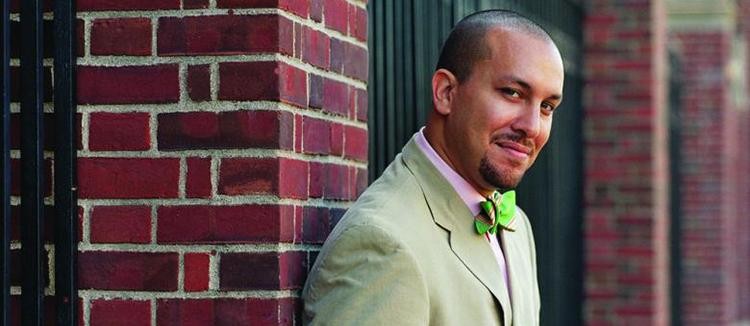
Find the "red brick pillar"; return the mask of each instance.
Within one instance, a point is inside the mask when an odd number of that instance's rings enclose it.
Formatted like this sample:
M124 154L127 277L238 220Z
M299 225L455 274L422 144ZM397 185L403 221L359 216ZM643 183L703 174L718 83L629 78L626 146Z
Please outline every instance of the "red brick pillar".
M586 2L584 35L585 55L585 86L584 90L585 122L585 285L584 320L591 325L667 325L669 320L668 207L668 160L666 87L665 16L662 1L639 0L629 1L599 0Z
M739 59L741 39L735 39L735 20L734 1L694 1L690 3L675 3L670 6L670 42L680 58L682 75L682 184L682 282L681 286L682 298L682 318L685 325L729 324L737 320L739 292L737 293L739 264L748 264L747 252L743 258L738 240L747 236L736 233L740 220L738 203L747 203L747 197L741 197L737 192L743 184L744 173L740 173L741 154L747 151L745 142L740 152L740 119L747 116L737 108L739 98L734 95L745 95L745 90L732 92L745 74Z
M750 142L750 95L750 82L750 47L750 0L739 0L738 5L738 12L737 16L740 35L745 40L740 49L745 51L744 70L740 72L741 80L745 85L744 103L740 103L736 109L739 113L737 118L738 128L738 169L737 176L738 180L737 199L737 222L736 235L738 252L737 277L738 282L736 290L738 294L737 301L737 319L750 324L750 235L750 219L743 214L750 211L750 165L750 150L748 146Z
M293 1L289 0L136 0L118 1L78 0L81 56L79 60L78 94L82 125L82 147L79 153L79 175L82 224L79 264L83 324L102 325L125 321L135 324L186 325L293 324L300 307L299 293L314 255L338 217L367 184L367 95L366 0Z

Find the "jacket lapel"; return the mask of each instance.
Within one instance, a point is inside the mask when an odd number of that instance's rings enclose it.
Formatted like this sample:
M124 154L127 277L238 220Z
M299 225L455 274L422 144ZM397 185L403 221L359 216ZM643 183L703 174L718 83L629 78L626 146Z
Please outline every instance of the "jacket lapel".
M422 152L413 138L406 145L402 153L405 164L417 179L436 224L449 232L449 242L454 253L465 266L493 295L502 306L504 325L511 325L512 313L510 297L499 269L494 255L485 237L476 233L473 226L473 217L470 211L451 185L434 166Z

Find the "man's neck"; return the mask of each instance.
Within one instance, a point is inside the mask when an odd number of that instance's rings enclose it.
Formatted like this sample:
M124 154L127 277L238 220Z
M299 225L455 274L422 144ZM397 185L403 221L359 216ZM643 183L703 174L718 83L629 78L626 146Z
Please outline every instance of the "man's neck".
M470 178L469 178L465 172L458 168L448 153L443 135L441 132L440 128L431 128L429 123L422 131L427 142L441 159L455 172L476 190L480 194L485 197L491 195L496 189L486 189L478 185Z

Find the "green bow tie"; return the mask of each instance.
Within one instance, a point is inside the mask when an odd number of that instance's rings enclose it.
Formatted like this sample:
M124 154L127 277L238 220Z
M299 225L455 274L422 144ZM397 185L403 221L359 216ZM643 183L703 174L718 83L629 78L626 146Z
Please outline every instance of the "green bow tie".
M489 231L491 234L495 234L499 225L509 231L515 231L509 227L515 215L515 191L511 190L506 192L502 195L496 191L491 195L487 197L487 200L480 203L482 210L479 215L475 218L475 225L476 229L479 234L484 234Z

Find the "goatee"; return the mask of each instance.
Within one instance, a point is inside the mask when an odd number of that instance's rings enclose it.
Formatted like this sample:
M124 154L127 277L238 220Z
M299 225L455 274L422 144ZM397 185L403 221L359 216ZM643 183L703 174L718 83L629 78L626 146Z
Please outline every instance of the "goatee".
M479 172L486 182L487 182L501 192L516 188L518 184L523 176L524 172L521 172L520 175L516 175L511 171L501 171L492 165L486 156L480 160Z

